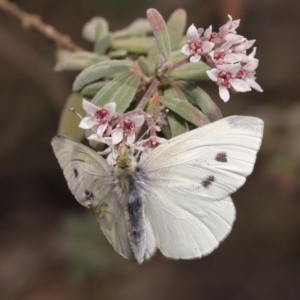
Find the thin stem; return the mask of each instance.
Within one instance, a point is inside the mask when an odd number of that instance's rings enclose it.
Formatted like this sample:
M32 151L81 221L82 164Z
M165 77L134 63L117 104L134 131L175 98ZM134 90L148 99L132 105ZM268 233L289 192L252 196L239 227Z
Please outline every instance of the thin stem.
M0 0L0 9L18 19L22 23L23 28L28 29L32 29L37 31L43 35L49 40L54 42L58 48L63 48L73 52L78 51L82 51L83 49L72 41L70 37L59 32L52 26L44 23L38 15L31 14L26 12L18 7L17 5L6 0Z
M139 103L136 109L138 111L143 111L147 103L157 88L160 82L157 77L154 77L151 83L143 97Z
M186 57L184 59L180 60L175 63L174 63L172 67L168 68L168 72L169 72L175 69L180 67L185 64L190 62L190 56Z

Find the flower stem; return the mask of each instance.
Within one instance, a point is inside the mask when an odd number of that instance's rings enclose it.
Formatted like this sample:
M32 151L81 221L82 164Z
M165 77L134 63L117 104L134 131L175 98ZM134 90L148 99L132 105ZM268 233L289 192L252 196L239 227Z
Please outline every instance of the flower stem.
M58 48L62 48L71 51L82 51L83 49L72 41L70 37L59 32L52 26L44 23L38 15L31 14L19 8L17 5L6 0L0 0L0 9L16 18L21 22L22 26L26 29L32 29L37 31L43 35L49 40L54 42Z

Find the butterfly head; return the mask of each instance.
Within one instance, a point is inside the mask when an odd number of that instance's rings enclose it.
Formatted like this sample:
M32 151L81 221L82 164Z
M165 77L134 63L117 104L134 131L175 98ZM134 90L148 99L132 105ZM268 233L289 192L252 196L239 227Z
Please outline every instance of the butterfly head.
M132 162L133 158L132 155L130 155L129 151L126 146L122 146L124 147L120 148L119 154L116 160L116 164L118 168L125 169L126 169L132 166Z

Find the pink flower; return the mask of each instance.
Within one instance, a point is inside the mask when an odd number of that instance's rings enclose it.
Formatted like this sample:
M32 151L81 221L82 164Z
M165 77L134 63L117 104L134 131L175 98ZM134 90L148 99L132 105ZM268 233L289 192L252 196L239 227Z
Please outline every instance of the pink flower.
M238 92L246 92L251 90L249 84L244 80L243 76L238 75L241 70L242 72L242 67L240 63L229 65L219 65L215 68L207 71L209 78L217 83L219 87L219 94L222 100L225 102L229 101L230 95L228 89L231 89Z
M238 78L240 78L244 80L250 87L260 92L264 92L263 91L259 84L256 82L255 71L258 65L258 59L252 58L247 64L243 65L241 69L238 73Z
M187 32L188 43L183 46L181 50L182 53L188 56L192 55L190 58L190 62L198 62L203 54L205 54L209 52L213 49L214 45L214 43L207 40L207 38L201 38L201 36L204 30L203 29L199 29L197 30L193 23L188 29ZM206 31L205 34L207 34Z
M104 132L108 129L109 125L108 123L112 118L115 112L116 104L115 102L111 102L106 104L102 107L98 107L96 106L92 103L83 99L83 107L86 112L88 116L82 119L79 125L80 128L87 129L93 128L94 126L98 126L97 131L97 135L102 136Z
M214 65L229 64L240 62L242 58L237 54L233 53L232 52L233 42L231 41L227 41L229 42L226 42L219 48L209 53L210 58Z
M228 15L229 19L227 23L219 28L219 37L224 40L227 41L231 41L236 42L236 41L244 39L243 36L239 35L236 34L236 30L235 29L239 26L240 22L240 20L234 20L233 22L231 15Z
M130 118L127 118L119 123L116 127L112 132L112 144L118 144L125 139L126 140L128 144L132 144L135 140L137 129L137 128L142 126L144 122L144 116L134 116Z
M143 151L141 157L141 161L150 151L155 148L161 144L167 141L167 139L156 136L150 136L149 138L138 143ZM137 149L139 149L138 146Z

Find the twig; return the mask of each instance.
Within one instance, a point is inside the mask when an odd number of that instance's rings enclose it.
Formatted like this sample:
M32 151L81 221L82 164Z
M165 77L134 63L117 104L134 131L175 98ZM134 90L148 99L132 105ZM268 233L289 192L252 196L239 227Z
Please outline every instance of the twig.
M58 48L62 48L73 52L78 51L82 51L83 49L72 41L70 37L59 32L52 26L44 23L38 15L31 14L26 12L18 7L17 5L6 0L0 0L0 9L16 18L20 21L23 28L28 29L32 29L37 31L43 35L49 40L54 42Z

